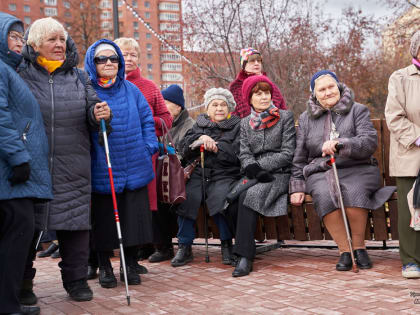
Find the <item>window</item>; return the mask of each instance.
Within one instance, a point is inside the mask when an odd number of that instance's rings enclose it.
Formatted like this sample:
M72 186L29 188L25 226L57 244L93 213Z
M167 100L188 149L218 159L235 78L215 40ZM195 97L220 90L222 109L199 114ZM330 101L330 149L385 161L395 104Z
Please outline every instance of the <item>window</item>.
M152 54L151 53L147 53L147 59L152 59Z
M179 61L181 60L181 56L174 53L165 53L161 54L161 60L164 61Z
M162 81L174 81L176 82L183 81L183 77L182 74L178 73L165 73L163 74L162 75Z
M137 0L132 0L132 7L137 8L138 7L138 3Z
M63 4L65 8L69 9L71 7L70 2L66 1L64 1Z
M147 76L149 80L153 80L153 75L152 74L148 74Z
M31 25L31 18L27 16L25 16L24 19L24 23L29 25L30 23Z
M164 63L161 68L163 72L164 71L182 71L182 64L178 63Z
M145 12L145 18L149 19L150 17L150 12Z
M123 17L123 12L122 11L118 11L118 17L121 18Z
M64 17L71 17L71 12L67 10L66 10L64 15L66 16Z
M152 44L151 43L147 43L146 46L147 50L150 50L148 51L152 50Z
M57 8L45 8L44 12L45 16L56 16L58 15Z
M120 0L118 2L118 7L121 7L122 5L122 1Z
M100 7L100 8L104 9L113 7L111 5L111 1L109 0L103 0L102 2L101 0Z
M144 5L146 8L150 8L150 2L149 1L145 1Z
M151 37L151 33L146 33L146 39L150 39Z
M175 13L169 13L163 12L165 13L160 13L159 15L159 19L162 20L175 21L179 21L179 14Z
M16 11L16 4L9 4L9 10L12 11Z
M112 12L110 11L102 11L101 18L102 19L108 19L112 18Z
M139 37L139 32L134 32L133 37L137 40L139 40L140 36Z
M30 6L28 5L24 5L23 10L24 8L24 12L30 12Z
M45 0L45 4L51 6L56 6L57 4L57 0Z
M152 71L153 68L153 64L147 64L147 69L148 71Z
M160 23L160 30L163 31L169 31L176 32L180 30L180 24L178 23Z
M111 27L111 23L107 21L103 21L101 26L102 26L103 29L110 29Z
M138 22L133 22L133 27L134 29L138 29L138 24L139 26Z
M174 34L166 33L164 35L163 33L163 38L164 38L169 41L179 41L181 40L180 35L179 33Z
M178 11L180 10L179 5L178 3L171 3L163 2L159 4L159 10L168 11Z

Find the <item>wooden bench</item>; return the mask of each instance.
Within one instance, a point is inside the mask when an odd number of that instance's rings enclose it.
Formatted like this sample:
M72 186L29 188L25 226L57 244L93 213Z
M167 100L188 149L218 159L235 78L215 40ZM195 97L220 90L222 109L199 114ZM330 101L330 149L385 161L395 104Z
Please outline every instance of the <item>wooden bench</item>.
M299 207L289 205L288 215L277 217L260 217L255 236L255 240L297 240L301 241L324 240L332 240L331 236L324 227L320 219L314 209L311 196L306 194L305 203ZM374 211L369 211L366 232L366 240L384 241L391 240L398 240L397 194L395 192L385 205ZM389 152L390 134L385 119L372 119L373 124L378 134L378 147L374 155L378 162L379 167L384 185L395 185L395 179L389 176ZM200 210L196 226L197 237L204 238L204 212ZM209 231L209 237L215 238L219 238L219 233L217 227L210 217L208 221Z

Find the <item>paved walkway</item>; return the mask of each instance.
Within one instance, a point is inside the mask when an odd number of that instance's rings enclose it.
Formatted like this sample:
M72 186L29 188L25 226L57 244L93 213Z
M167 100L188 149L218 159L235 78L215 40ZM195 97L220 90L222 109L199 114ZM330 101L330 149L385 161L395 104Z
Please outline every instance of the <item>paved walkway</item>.
M420 293L420 280L406 280L401 277L401 266L397 250L369 250L375 268L368 270L362 270L357 274L350 272L339 272L335 270L335 264L338 259L337 249L301 248L282 248L258 255L251 275L243 278L232 278L233 267L221 265L220 247L210 246L211 263L204 263L204 246L193 246L195 258L192 264L174 269L168 261L156 264L143 263L149 270L148 274L142 276L142 284L138 286L130 286L131 306L127 307L124 286L120 281L115 289L101 289L97 279L88 281L94 292L94 299L89 302L76 303L70 300L62 287L57 261L50 258L37 259L36 263L37 273L34 290L38 296L42 314L227 314L398 314L420 314ZM119 258L113 258L114 272L119 269Z

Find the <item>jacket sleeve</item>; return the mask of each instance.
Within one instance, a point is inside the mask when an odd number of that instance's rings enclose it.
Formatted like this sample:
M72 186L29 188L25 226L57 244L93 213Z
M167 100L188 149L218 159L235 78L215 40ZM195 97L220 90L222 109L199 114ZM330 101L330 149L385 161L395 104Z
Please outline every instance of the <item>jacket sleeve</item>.
M137 87L132 91L137 94L137 106L142 132L143 141L151 156L155 154L158 150L158 144L157 137L155 133L155 128L153 116L152 111L149 106L145 98Z
M158 89L156 87L156 89L153 96L153 104L149 104L153 106L153 111L155 126L155 131L157 136L163 136L162 127L162 120L163 120L168 130L171 128L173 119L169 112L165 103L162 95Z
M222 164L231 165L239 165L240 163L238 158L240 150L240 142L239 138L240 128L240 122L235 127L236 130L235 135L233 142L231 141L226 141L226 139L219 139L217 146L218 147L217 158Z
M96 130L99 128L100 124L95 118L94 113L94 108L96 103L98 103L102 102L100 98L98 97L96 92L93 87L90 79L86 72L82 70L79 70L83 73L81 73L85 78L86 86L81 85L80 89L81 88L85 88L86 98L86 108L88 123L91 128L91 129ZM107 130L111 120L110 118L107 122L106 120ZM111 113L111 119L112 117L112 111Z
M9 163L11 167L13 167L30 161L30 156L25 147L16 128L8 103L8 90L9 92L8 82L9 78L7 70L2 69L2 81L0 84L0 144L1 142L0 151L0 157Z
M241 167L243 171L248 165L257 163L257 161L252 151L251 152L248 136L247 130L249 125L247 119L241 121L240 143L240 151L239 158L241 162Z
M244 109L245 105L242 98L242 87L243 81L238 78L237 78L229 85L229 89L233 96L236 103L236 105L235 109L232 113L232 115L236 115L242 118L243 117Z
M394 135L396 140L407 149L410 149L414 144L417 138L420 137L420 127L408 119L406 111L405 96L403 85L404 76L397 71L392 74L389 80L388 89L388 95L385 108L385 114L387 125L391 133Z
M191 150L190 145L201 136L205 134L204 129L200 127L199 127L196 122L192 127L192 128L188 130L184 137L180 142L179 144L180 152L184 160L189 160L193 158L193 156L197 155L198 149Z
M293 160L292 172L291 178L289 184L289 193L291 194L297 192L305 192L306 190L305 179L303 173L303 169L308 163L309 152L306 146L306 134L307 124L305 114L302 114L299 119L297 131L296 142L296 148Z
M273 102L275 106L281 109L287 110L287 108L285 100L278 87L274 83L273 98Z
M370 158L375 151L377 147L377 133L370 119L369 109L365 106L361 104L355 103L354 106L353 117L356 135L350 138L340 138L337 140L345 146L339 151L339 156L353 159L357 160Z
M263 155L259 158L257 160L260 166L265 170L271 172L275 172L279 169L285 167L291 166L293 159L294 152L296 147L296 131L293 117L293 113L289 111L285 111L281 113L285 116L282 120L284 125L282 131L283 132L282 136L281 151L279 152L269 152Z

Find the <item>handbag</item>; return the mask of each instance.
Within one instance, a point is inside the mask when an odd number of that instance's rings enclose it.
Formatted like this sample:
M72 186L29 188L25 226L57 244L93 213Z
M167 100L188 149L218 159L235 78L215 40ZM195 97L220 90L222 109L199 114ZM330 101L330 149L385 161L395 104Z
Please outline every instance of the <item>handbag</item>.
M172 154L168 152L166 140L164 139L169 138L170 143L173 143L172 138L168 131L168 129L163 120L161 118L163 134L168 136L166 137L162 137L163 154L158 157L156 164L156 179L157 197L160 202L170 204L179 204L186 200L186 194L184 174L184 170L176 154Z
M191 163L187 165L184 169L184 178L186 184L192 173L200 161L200 158L197 158Z

